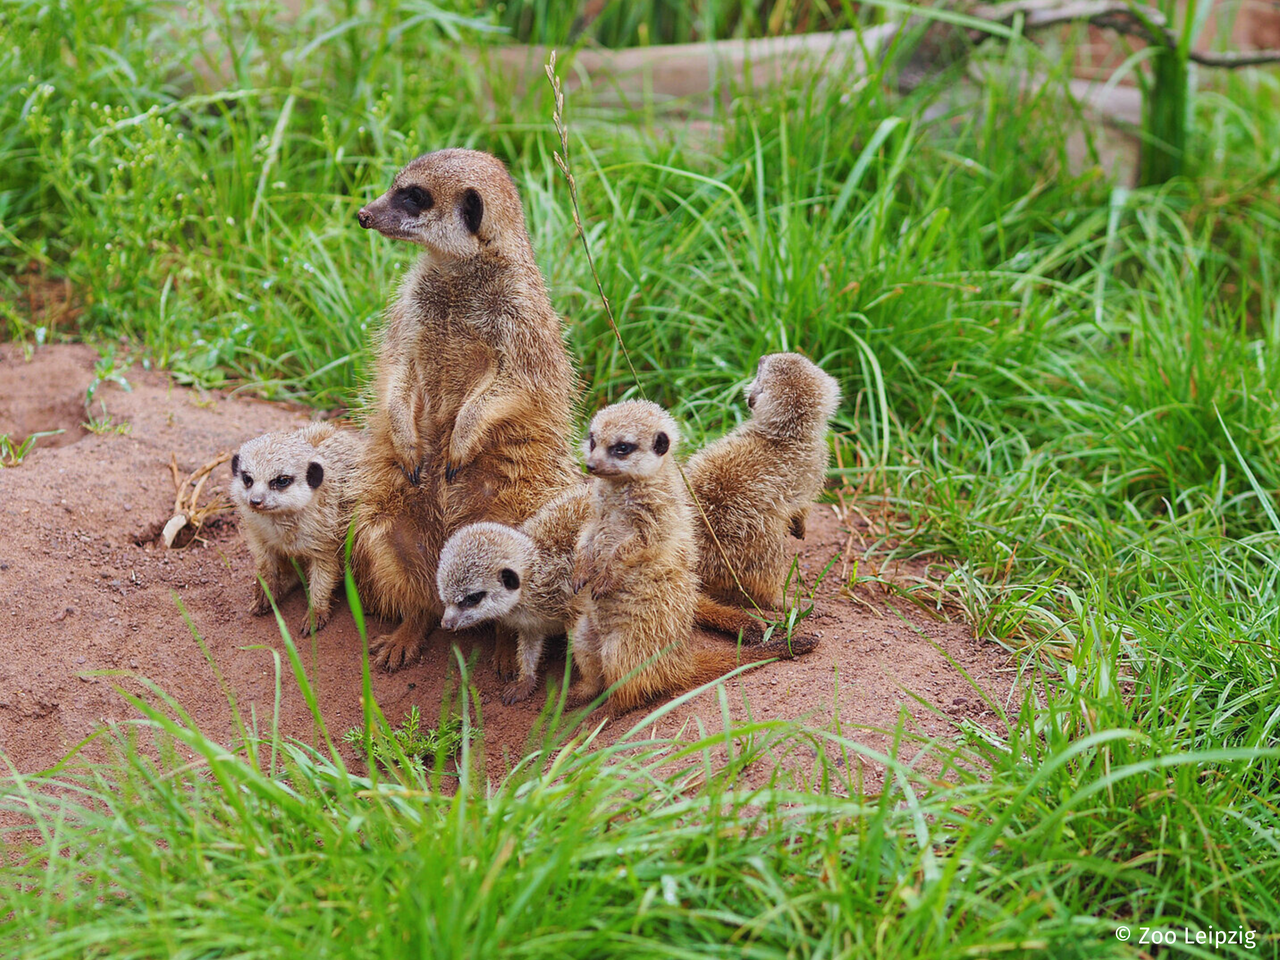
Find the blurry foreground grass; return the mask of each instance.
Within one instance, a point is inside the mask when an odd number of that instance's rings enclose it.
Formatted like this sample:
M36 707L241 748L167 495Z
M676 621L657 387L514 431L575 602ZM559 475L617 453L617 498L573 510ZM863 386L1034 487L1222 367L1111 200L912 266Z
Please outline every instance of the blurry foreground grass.
M1126 191L1087 160L1090 130L1063 92L1061 65L1018 43L981 51L1009 71L1042 71L1048 82L1021 93L1002 81L961 89L947 76L899 97L890 76L725 96L708 131L650 115L622 118L570 97L575 169L604 284L649 395L673 407L696 441L746 416L740 390L762 351L801 349L841 379L848 402L837 419L844 477L901 523L872 556L930 551L951 559L951 575L917 600L962 607L983 636L1009 646L1048 696L1008 705L1007 736L968 727L937 743L900 742L878 797L841 782L857 733L763 725L690 747L678 763L664 742L542 753L496 785L466 775L446 797L420 772L394 783L355 776L336 756L256 733L261 749L230 749L140 703L149 750L122 747L118 764L8 781L7 800L37 818L41 840L13 851L0 876L0 933L27 957L332 955L741 956L1126 956L1153 949L1114 938L1116 924L1254 930L1257 946L1176 947L1188 956L1280 956L1280 768L1277 764L1280 543L1278 442L1280 90L1274 73L1241 73L1195 98L1188 176L1157 190ZM292 22L254 3L195 10L118 2L1 5L0 91L0 306L9 339L108 338L187 379L340 405L358 401L380 312L413 251L357 229L353 212L415 153L452 144L491 149L508 161L526 199L533 239L595 405L632 390L571 229L543 89L517 94L466 51L495 41L491 21L425 4L317 5ZM732 776L747 757L815 746L824 780L740 794ZM183 743L201 762L184 766L168 744ZM1084 164L1068 159L1071 136L1086 143Z

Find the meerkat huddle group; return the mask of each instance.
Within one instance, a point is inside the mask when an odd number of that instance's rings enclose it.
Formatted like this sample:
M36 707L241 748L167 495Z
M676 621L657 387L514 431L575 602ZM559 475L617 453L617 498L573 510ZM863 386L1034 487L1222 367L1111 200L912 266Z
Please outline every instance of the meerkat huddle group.
M296 583L295 566L304 568L311 601L305 633L327 623L353 516L352 568L363 604L400 626L370 643L377 665L392 671L413 661L436 626L455 631L491 622L498 632L494 663L504 681L503 702L519 702L534 693L545 640L567 633L578 678L570 690L571 703L588 703L610 687L610 709L622 711L716 678L742 664L809 652L815 638L765 639L764 622L743 606L778 609L795 552L787 540L803 537L808 510L821 491L828 462L827 425L840 400L836 381L798 353L764 355L748 393L752 418L679 466L674 457L681 437L674 419L656 403L627 400L597 412L582 447L587 477L575 461L570 443L577 387L573 368L530 244L517 189L501 162L486 153L454 149L421 155L398 173L389 191L359 211L360 226L424 248L392 302L378 349L374 393L362 432L320 423L247 441L232 460L231 494L257 568L253 612L261 613ZM733 638L715 643L695 639L695 623Z

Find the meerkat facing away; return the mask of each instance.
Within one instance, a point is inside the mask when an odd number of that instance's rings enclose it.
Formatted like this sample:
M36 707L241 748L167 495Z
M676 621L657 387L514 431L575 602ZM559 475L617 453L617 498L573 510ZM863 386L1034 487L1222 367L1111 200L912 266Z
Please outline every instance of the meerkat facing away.
M828 422L841 401L837 381L798 353L763 355L747 396L753 417L691 458L685 472L707 519L698 518L699 551L698 574L705 591L719 600L777 608L784 602L783 587L796 550L788 546L788 536L803 540L809 508L822 490L829 459L827 440ZM736 572L743 589L735 582L730 566ZM716 538L708 533L707 520Z
M712 680L744 663L808 652L817 642L810 637L745 646L695 644L691 633L698 604L694 510L671 454L679 441L677 426L665 409L646 401L628 401L605 408L593 418L584 447L587 468L593 477L592 514L578 542L574 588L579 591L582 610L572 637L572 656L582 676L569 693L576 703L588 701L620 681L610 698L610 708L624 713L658 696L677 692Z
M245 442L231 460L230 496L241 517L241 527L256 564L256 574L278 600L298 582L293 560L305 567L314 619L304 618L301 628L303 635L324 628L331 615L331 595L341 576L344 543L354 504L353 476L364 445L363 437L354 431L340 430L330 423L316 422L291 432L268 433ZM255 581L252 611L257 616L271 611L271 602L260 581Z
M529 242L519 195L503 164L492 155L468 150L444 150L418 157L398 173L389 191L359 211L360 226L421 246L424 252L407 274L389 311L378 352L375 399L368 416L370 443L362 474L353 565L374 610L402 622L391 634L375 638L371 645L378 665L392 670L414 660L443 611L436 583L437 556L449 532L478 520L518 524L579 479L568 443L576 381L563 340L560 320L551 305ZM501 632L494 662L504 679L512 673L514 647Z
M448 539L440 555L437 577L439 594L445 607L441 625L448 630L462 630L493 620L517 632L518 679L507 684L502 693L503 703L509 705L526 700L535 690L545 640L564 634L576 619L578 605L573 585L576 544L591 513L591 488L585 483L574 486L540 509L519 528L488 522L463 526ZM763 640L764 624L741 609L720 605L699 593L695 610L696 624L740 636L745 644L756 644Z

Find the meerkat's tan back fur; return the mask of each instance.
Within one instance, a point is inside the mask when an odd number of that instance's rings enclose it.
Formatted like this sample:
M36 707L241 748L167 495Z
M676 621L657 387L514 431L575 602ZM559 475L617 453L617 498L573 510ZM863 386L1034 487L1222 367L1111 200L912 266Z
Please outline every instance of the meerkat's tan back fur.
M732 432L703 449L689 461L685 472L716 537L712 539L701 516L698 520L699 554L698 573L704 590L714 598L734 603L754 602L762 607L779 607L783 602L783 588L796 551L790 538L803 539L809 508L822 491L829 459L828 422L838 406L841 393L835 380L806 358L792 352L762 356L747 398L754 415ZM736 571L746 597L735 581L729 567Z
M266 434L245 442L232 460L231 498L240 514L242 530L256 563L256 575L265 580L272 595L279 599L297 582L294 559L306 570L314 619L303 620L302 633L321 629L329 620L332 593L341 576L343 551L354 504L357 466L364 451L364 436L351 430L341 430L328 423L316 422L295 431ZM255 582L252 611L258 615L271 611L270 601L259 582Z
M530 247L518 193L501 162L486 153L446 149L417 158L398 174L390 190L359 213L362 226L420 245L425 251L407 274L389 311L379 347L374 401L367 415L371 446L362 472L355 561L363 592L378 613L403 621L391 635L377 638L372 645L379 665L394 669L414 659L442 612L436 581L437 556L449 532L481 519L518 525L577 479L568 444L576 383L560 328Z
M570 693L577 703L593 699L607 686L620 685L610 696L610 707L622 713L653 699L713 680L742 663L807 651L787 649L785 641L736 648L729 645L696 643L691 635L698 604L694 510L671 454L679 439L676 424L661 407L645 401L629 401L606 408L595 415L584 447L593 488L592 514L579 539L576 579L583 607L572 638L572 653L582 677Z

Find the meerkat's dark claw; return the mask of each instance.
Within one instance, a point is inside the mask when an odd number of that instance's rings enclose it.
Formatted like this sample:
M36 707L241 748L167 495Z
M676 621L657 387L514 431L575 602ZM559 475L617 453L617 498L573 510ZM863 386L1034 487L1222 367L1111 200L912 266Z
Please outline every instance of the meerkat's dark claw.
M456 466L452 464L446 464L445 477L447 482L451 483L455 480L460 469L460 466Z
M407 469L400 463L398 467L409 483L416 488L421 485L422 475L422 464L420 461L416 467L411 471Z

